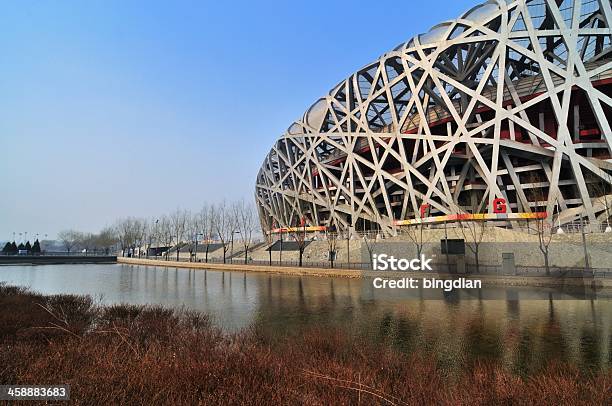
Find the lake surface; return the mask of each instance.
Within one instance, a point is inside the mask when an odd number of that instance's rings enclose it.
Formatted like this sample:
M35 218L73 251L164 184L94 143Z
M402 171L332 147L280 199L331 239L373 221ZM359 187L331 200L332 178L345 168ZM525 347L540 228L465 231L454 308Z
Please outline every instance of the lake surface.
M494 296L498 300L485 300L473 295L447 295L440 291L437 300L425 299L417 293L412 298L374 289L368 281L357 279L288 276L250 273L210 271L114 264L90 265L0 266L0 282L28 287L44 294L69 293L90 295L104 303L156 304L194 309L210 314L218 325L228 331L235 331L254 324L278 335L298 334L301 329L311 326L346 329L349 333L364 336L382 345L390 345L407 352L424 351L435 353L441 365L463 365L475 359L490 358L520 373L530 373L551 360L568 361L586 369L606 369L612 367L612 300L605 298L578 301L574 295L550 291L540 288L497 288Z

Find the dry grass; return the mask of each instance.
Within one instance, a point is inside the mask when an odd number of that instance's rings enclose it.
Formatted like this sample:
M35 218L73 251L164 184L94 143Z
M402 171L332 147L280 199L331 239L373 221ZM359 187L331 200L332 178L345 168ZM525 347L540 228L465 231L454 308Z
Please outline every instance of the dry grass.
M458 379L449 379L439 371L433 359L400 353L387 346L376 346L333 329L312 329L291 338L272 341L267 335L254 328L236 335L221 334L204 314L153 307L129 306L98 307L87 296L42 296L22 289L0 285L0 384L71 384L73 404L300 404L319 405L342 404L438 404L461 405L524 404L606 404L612 390L612 375L609 371L596 374L584 374L569 365L552 365L530 378L521 378L491 364L481 361Z

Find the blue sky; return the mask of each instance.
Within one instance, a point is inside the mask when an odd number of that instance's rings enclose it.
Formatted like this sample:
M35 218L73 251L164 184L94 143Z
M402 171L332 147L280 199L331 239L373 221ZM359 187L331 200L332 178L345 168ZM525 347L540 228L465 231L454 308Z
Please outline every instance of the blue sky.
M179 208L198 209L204 201L214 202L253 197L256 172L273 141L321 95L354 71L400 43L442 21L455 18L477 3L470 1L431 0L426 2L402 1L359 2L355 1L218 1L170 2L148 1L41 1L1 2L0 11L0 240L11 238L13 231L54 235L67 227L93 232L121 217L131 215L153 217Z

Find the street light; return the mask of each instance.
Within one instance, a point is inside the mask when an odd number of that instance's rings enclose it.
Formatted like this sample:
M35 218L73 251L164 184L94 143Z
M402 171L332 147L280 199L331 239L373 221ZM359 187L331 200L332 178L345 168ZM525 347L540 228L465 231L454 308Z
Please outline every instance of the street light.
M280 266L282 266L282 262L283 244L283 230L281 226L280 231L280 247L279 258L279 262Z
M150 236L150 241L149 248L147 251L147 260L149 257L149 252L151 248L153 238L157 239L157 246L154 252L155 252L155 259L157 259L159 247L159 239L157 238L159 235L159 229L158 227L159 219L155 219L155 227Z
M244 236L243 238L242 234L240 230L237 230L236 233L241 235L239 236L242 238L243 244L244 246ZM245 266L247 263L247 258L246 260L248 253L249 252L245 252Z
M350 236L351 232L350 228L348 228L346 238L347 236L347 269L350 269Z
M202 233L196 233L195 238L195 258L194 256L195 262L199 262L197 261L198 237L201 236L203 237L205 235Z
M555 206L557 210L557 215L558 225L557 234L560 235L565 233L561 227L560 216L561 213L559 212L558 201L556 201L555 204Z

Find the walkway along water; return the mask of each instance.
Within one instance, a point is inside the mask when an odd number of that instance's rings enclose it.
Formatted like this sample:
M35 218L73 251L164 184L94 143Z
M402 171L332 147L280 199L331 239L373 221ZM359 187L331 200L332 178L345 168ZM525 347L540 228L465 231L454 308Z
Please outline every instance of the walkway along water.
M356 270L321 268L308 268L277 266L209 263L195 262L171 261L118 257L116 262L125 264L170 267L209 270L234 271L241 272L259 272L277 274L298 275L328 277L357 278L381 276L390 277L406 277L408 273L404 272L379 272ZM540 286L544 287L569 286L584 286L608 289L612 289L612 278L607 277L594 279L591 274L585 273L584 277L522 276L492 275L479 275L473 274L460 276L468 278L476 278L482 280L483 286ZM429 277L433 275L443 278L452 278L457 276L452 274L411 272L409 276L420 277Z

